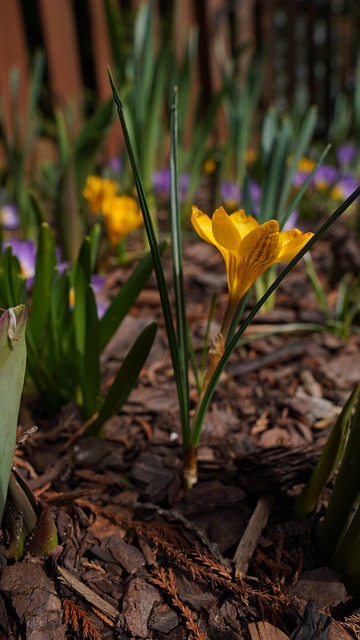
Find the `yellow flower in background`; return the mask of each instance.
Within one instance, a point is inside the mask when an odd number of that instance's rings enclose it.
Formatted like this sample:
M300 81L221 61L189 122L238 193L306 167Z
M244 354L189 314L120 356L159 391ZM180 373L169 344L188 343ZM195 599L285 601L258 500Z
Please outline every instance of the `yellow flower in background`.
M87 201L90 209L93 214L103 213L104 203L109 199L115 198L118 186L116 182L112 180L103 178L99 176L92 175L87 177L87 180L83 192L83 196Z
M245 161L247 166L252 166L254 163L256 159L257 154L255 150L251 148L248 148L245 152Z
M206 159L203 165L203 171L206 175L210 175L214 173L216 169L216 163L214 159L213 158L209 158L207 159Z
M123 195L105 199L103 207L104 222L110 242L114 245L118 244L121 240L132 231L140 227L143 222L142 214L137 202L134 198Z
M301 172L307 172L309 173L314 169L315 165L315 161L314 161L307 157L303 157L299 159L297 167L297 170Z
M237 304L266 269L273 264L290 261L309 240L314 235L310 232L304 233L297 229L279 232L279 225L277 220L270 220L260 225L253 216L246 216L243 209L228 215L222 206L217 209L211 218L197 207L192 207L191 221L196 231L200 237L217 248L221 253L225 262L227 274L229 293L229 301L232 307Z

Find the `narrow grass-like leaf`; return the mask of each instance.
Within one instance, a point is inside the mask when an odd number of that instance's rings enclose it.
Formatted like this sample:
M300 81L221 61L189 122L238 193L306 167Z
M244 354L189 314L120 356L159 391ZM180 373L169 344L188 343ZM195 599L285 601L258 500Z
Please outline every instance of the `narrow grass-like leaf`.
M276 216L276 212L278 209L278 201L284 174L290 142L290 124L288 118L282 122L280 130L276 134L274 138L273 144L264 165L263 170L266 177L262 194L260 207L259 220L262 223Z
M166 328L177 388L182 419L185 419L188 399L185 396L182 381L181 368L178 353L176 336L167 287L156 236L138 168L129 136L124 115L121 101L113 80L110 68L109 71L109 78L123 131L126 144L130 160L134 175L134 178L143 215L145 228L153 258L154 268L157 280L162 309Z
M135 342L126 356L124 361L117 374L108 394L103 403L96 421L94 422L89 431L94 434L99 435L105 421L118 412L121 407L126 401L136 382L148 356L156 335L157 327L157 323L151 323L140 335Z
M357 506L348 529L342 540L334 561L334 566L335 570L341 573L341 577L349 594L359 598L360 592L360 506Z
M100 361L99 338L99 324L95 297L91 286L89 286L86 293L86 315L85 338L85 347L83 363L83 369L81 373L81 384L84 412L85 419L89 419L95 412L98 408L100 400Z
M241 337L265 302L277 288L282 281L293 268L324 234L329 228L342 214L360 195L360 185L336 210L292 260L288 264L253 308L232 339L228 341L223 355L207 387L196 415L196 419L193 424L191 435L191 442L192 446L197 446L200 440L202 424L206 413L222 372L226 366L231 355L238 343Z
M182 384L184 399L188 403L184 407L184 415L182 416L183 436L186 442L189 437L189 398L188 357L187 339L188 333L186 314L182 252L181 216L179 202L178 163L178 132L177 109L177 89L175 86L171 107L171 139L170 162L170 175L171 179L170 186L171 245L172 249L173 269L173 281L175 297L177 338L179 364L181 370Z
M94 223L91 227L88 234L90 239L91 253L91 272L93 273L95 269L97 258L98 251L102 233L101 225L98 223Z
M297 168L300 158L306 153L314 133L318 116L318 109L316 106L312 106L307 110L306 115L296 139L296 143L295 147L292 151L292 158L284 179L282 186L278 208L280 212L284 209L288 200L293 178Z
M80 358L80 366L84 365L82 361L85 352L86 318L86 299L88 287L90 285L91 271L91 243L88 237L84 239L76 266L74 287L75 295L74 314L75 332L76 346L78 354Z
M139 263L113 300L100 320L100 352L103 350L131 308L134 304L137 297L144 287L150 276L153 268L153 258L151 253L148 253ZM166 246L166 241L159 246L159 252L161 255Z
M114 109L113 100L109 101L99 106L93 116L87 120L76 141L74 150L75 154L75 165L77 193L79 198L87 177L93 168L95 155L99 150L104 142L109 131L114 117Z
M51 300L52 283L56 264L55 240L48 223L43 223L40 228L39 240L36 261L36 265L35 276L32 299L32 311L30 324L35 345L39 348L43 335L44 330L47 323L50 310Z
M7 493L10 474L13 463L20 402L23 388L26 362L26 343L25 339L26 317L26 310L23 304L5 311L0 319L0 397L1 401L0 424L0 524L2 519Z
M30 330L28 329L26 336L27 350L27 365L31 376L35 385L43 399L43 405L47 404L49 409L56 410L66 402L66 398L62 393L56 380L47 365L39 355L35 347Z
M312 511L315 507L321 492L332 476L337 467L341 461L348 438L351 420L351 413L359 394L360 385L357 385L348 399L332 430L316 466L309 480L301 494L297 498L294 505L294 512L297 517L303 517Z
M105 10L107 25L107 30L109 37L112 55L115 64L117 77L121 85L125 82L126 57L125 46L126 40L123 25L123 21L118 3L114 0L105 0Z
M5 293L6 297L5 302L5 306L9 307L14 307L26 301L22 299L21 291L24 290L25 282L21 274L20 264L18 258L12 254L11 246L7 246L3 255L4 282L5 286Z

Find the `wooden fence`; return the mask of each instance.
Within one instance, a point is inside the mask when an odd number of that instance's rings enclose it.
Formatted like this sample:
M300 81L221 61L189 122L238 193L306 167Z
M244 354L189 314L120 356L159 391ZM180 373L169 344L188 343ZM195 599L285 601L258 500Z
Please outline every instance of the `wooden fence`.
M176 48L180 49L191 24L197 22L199 30L199 44L197 86L201 86L204 99L208 101L221 86L222 71L215 54L215 43L221 42L226 55L230 56L246 41L254 48L261 47L265 53L265 77L261 103L263 108L273 102L284 108L289 105L300 87L308 93L310 103L318 103L324 128L328 125L336 95L341 89L352 89L354 82L357 42L360 24L360 3L353 0L178 0L176 4ZM21 108L25 109L29 78L29 61L36 47L42 47L46 54L46 79L52 104L64 104L71 98L82 104L81 97L86 86L97 93L99 101L104 101L111 95L105 67L112 62L103 0L0 0L0 93L7 123L11 118L11 106L9 102L9 72L12 67L17 66L21 74L20 97ZM125 6L128 11L137 7L139 0L118 1L121 11ZM114 152L118 143L118 134L114 134L108 152ZM85 43L87 50L85 67L81 42ZM246 67L246 54L242 64L242 72Z

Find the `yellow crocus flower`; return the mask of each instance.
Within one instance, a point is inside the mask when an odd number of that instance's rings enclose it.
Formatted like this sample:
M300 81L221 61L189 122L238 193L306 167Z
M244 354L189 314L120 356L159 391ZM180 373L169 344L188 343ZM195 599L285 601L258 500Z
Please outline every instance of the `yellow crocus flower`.
M260 225L254 217L245 215L243 210L236 211L229 216L223 207L217 208L211 218L197 207L192 207L191 221L196 231L201 238L213 245L221 252L225 262L227 274L229 293L229 302L233 306L237 305L261 274L272 264L290 261L309 240L314 235L310 232L304 233L297 229L286 231L280 231L278 221L273 219Z
M92 175L87 177L86 183L83 192L83 196L87 201L90 209L93 214L102 214L105 201L116 196L118 186L116 182L112 180L103 178L99 176Z
M103 207L104 222L107 232L111 244L116 245L126 236L132 231L139 227L143 222L142 213L136 200L128 196L122 195L109 198L104 202Z

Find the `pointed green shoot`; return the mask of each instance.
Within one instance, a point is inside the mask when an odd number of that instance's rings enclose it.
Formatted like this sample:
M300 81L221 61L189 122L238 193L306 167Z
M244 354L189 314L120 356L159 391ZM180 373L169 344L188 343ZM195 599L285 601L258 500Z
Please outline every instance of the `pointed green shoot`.
M84 413L85 419L89 419L99 407L100 399L100 360L99 337L99 324L96 303L94 293L91 286L88 286L86 294L85 307L86 318L85 329L85 339L83 361L83 366L80 375Z
M360 455L360 400L358 400L356 410L352 420L351 428L343 458L328 505L323 523L320 531L319 542L319 547L322 557L333 564L336 560L337 550L345 534L351 520L353 509L358 506L360 497L359 463Z
M109 70L109 78L118 112L119 119L122 127L138 193L139 200L144 219L144 224L152 255L162 308L173 365L180 408L182 428L185 429L189 419L187 411L188 401L182 382L182 375L178 352L177 341L165 277L153 223L147 202L139 171L130 139L124 114L122 103L114 83L110 69Z
M171 240L173 267L173 279L175 298L177 339L179 364L181 370L182 386L184 390L184 398L187 403L185 416L189 416L189 407L188 348L187 344L188 330L186 316L182 252L181 216L179 202L178 165L178 114L177 87L175 87L171 107L171 140L170 163L171 191L170 189ZM184 434L184 439L187 440L189 436L189 423L183 424Z
M90 284L91 274L91 242L89 237L86 237L83 242L78 260L76 264L74 287L75 294L74 315L75 337L77 351L80 358L80 367L83 366L83 359L85 351L86 319L86 301L87 291Z
M25 374L26 358L25 330L26 326L26 310L23 304L5 311L0 319L0 399L1 403L0 422L0 522L1 522L6 499L9 480L14 456L19 409Z
M47 323L50 311L52 284L55 266L56 266L55 241L52 231L47 223L43 223L40 228L39 240L36 261L35 279L34 283L32 301L32 309L30 325L34 342L37 348L40 348L43 337L43 333Z
M332 430L321 455L309 481L302 492L297 498L294 505L294 512L297 517L304 517L314 509L322 490L331 478L342 459L345 448L348 438L350 427L352 410L357 400L359 393L360 385L357 385L354 389L347 401Z

